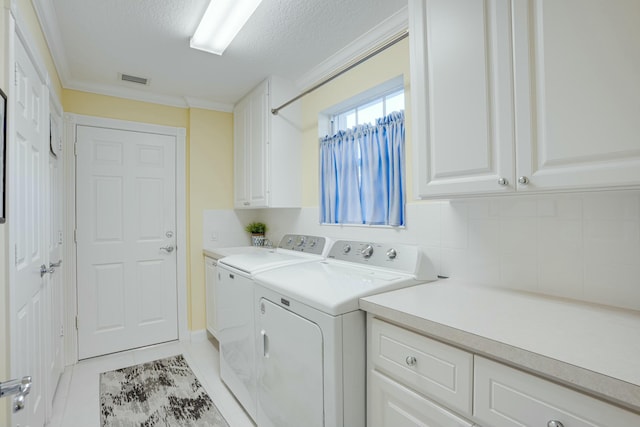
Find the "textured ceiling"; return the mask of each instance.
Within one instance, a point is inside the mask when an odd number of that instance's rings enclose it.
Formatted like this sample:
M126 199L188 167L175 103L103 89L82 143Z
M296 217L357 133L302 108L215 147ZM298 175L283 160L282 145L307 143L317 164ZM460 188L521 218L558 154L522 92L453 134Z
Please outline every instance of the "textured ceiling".
M112 90L119 93L128 90L174 98L192 98L209 102L229 105L234 103L259 82L270 75L278 75L296 81L331 56L407 6L407 0L265 0L221 57L189 48L189 41L209 0L51 0L54 12L39 18L54 21L56 25L42 25L47 29L54 28L63 49L52 49L65 86L106 93ZM149 78L151 85L139 87L118 80L118 72Z

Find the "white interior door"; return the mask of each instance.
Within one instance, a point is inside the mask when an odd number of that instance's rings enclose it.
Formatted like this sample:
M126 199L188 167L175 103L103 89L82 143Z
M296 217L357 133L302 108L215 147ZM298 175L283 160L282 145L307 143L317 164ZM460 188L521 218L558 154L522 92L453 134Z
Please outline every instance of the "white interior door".
M78 126L76 180L78 328L78 353L80 359L178 339L177 317L175 165L176 138L172 136L86 126Z
M47 208L48 116L48 99L47 90L19 37L15 37L15 84L9 109L13 108L13 128L10 132L8 148L9 152L8 173L10 244L14 262L10 267L10 303L11 369L12 377L33 376L32 389L26 400L25 409L12 415L12 425L29 426L43 426L45 419L45 342L44 317L47 312L44 291L50 274L41 274L40 266L48 266L49 229Z

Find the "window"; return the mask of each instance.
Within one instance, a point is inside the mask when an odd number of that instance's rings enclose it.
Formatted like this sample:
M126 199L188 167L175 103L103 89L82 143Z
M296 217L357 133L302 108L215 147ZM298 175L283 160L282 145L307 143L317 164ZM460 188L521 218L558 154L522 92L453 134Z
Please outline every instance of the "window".
M335 133L341 130L346 130L358 125L369 124L375 124L377 119L381 118L395 111L404 111L404 89L398 89L379 97L331 116L331 133Z
M320 222L326 224L357 224L405 226L404 164L405 160L404 149L405 136L404 119L404 93L400 77L400 86L389 88L387 82L385 90L374 89L374 96L370 93L357 97L359 102L336 107L325 116L331 130L330 134L320 138Z

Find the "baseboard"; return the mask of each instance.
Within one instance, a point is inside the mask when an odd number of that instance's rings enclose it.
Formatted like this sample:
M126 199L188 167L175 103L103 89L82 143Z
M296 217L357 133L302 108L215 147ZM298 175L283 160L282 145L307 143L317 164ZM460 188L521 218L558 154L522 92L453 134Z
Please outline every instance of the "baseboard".
M190 334L190 340L193 342L199 342L206 341L207 339L207 330L205 329L200 329L202 330L191 331Z

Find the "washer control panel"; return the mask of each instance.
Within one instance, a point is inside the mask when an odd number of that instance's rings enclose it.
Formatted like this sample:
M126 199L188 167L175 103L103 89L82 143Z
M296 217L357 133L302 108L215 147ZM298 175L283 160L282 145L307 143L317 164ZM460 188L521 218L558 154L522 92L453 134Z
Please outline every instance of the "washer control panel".
M320 255L324 253L325 248L327 244L327 240L325 237L305 235L287 234L281 240L278 246L279 248L284 249Z
M420 263L423 255L419 247L410 245L355 241L338 240L334 242L326 258L362 264L375 267L386 268L413 274L420 268Z

